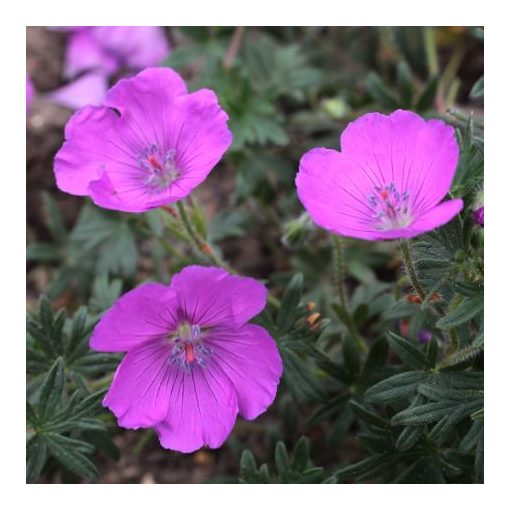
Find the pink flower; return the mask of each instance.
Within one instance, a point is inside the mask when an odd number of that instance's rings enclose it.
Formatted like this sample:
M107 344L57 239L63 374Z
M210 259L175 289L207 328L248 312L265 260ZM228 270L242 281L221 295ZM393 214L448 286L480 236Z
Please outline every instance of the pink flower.
M296 180L298 195L304 206L318 225L339 235L372 240L410 238L434 229L450 221L464 207L461 198L440 202L448 192L454 176L459 152L453 128L438 120L426 121L416 114L408 111L398 110L387 116L377 113L369 113L349 124L342 134L340 140L342 152L321 148L312 149L302 157Z
M227 125L228 116L221 108L213 91L204 88L188 95L185 83L175 71L167 68L150 68L129 79L120 80L108 93L102 107L86 106L74 114L66 125L65 135L66 141L55 157L54 169L58 186L62 191L76 195L89 195L98 206L128 212L141 212L184 198L204 180L231 144L232 135Z
M84 105L98 106L102 104L106 95L108 88L107 80L106 76L100 73L90 72L78 78L74 81L48 94L48 98L55 103L72 109L76 109L80 108Z
M128 428L155 427L163 447L183 452L192 452L205 445L214 448L221 446L233 428L237 414L251 420L263 413L273 402L282 372L282 361L275 343L264 328L246 322L263 310L266 302L266 288L251 278L232 276L220 268L190 266L173 276L170 286L149 282L124 295L102 318L93 333L90 343L91 348L103 352L128 352L116 371L111 387L102 403L116 415L119 425Z
M483 227L484 225L484 206L482 205L482 206L477 208L473 213L473 218L475 222L479 225Z
M94 70L109 74L113 74L124 68L135 71L159 65L170 53L170 48L163 28L156 26L96 26L94 27L69 27L69 40L65 60L65 75L72 79L82 72Z
M27 72L26 77L26 112L28 116L28 114L33 98L35 90L32 82Z

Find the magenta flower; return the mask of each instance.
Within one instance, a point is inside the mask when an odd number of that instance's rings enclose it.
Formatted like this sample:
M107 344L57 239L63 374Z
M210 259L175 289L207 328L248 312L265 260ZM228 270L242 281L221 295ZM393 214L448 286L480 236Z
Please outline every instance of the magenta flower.
M476 209L473 213L473 218L475 222L479 225L483 227L484 225L484 206L481 206Z
M103 402L117 417L119 425L128 428L155 427L163 447L187 453L205 446L216 448L222 445L233 428L238 411L244 418L251 420L263 413L273 401L282 372L282 361L275 342L263 327L246 323L265 308L266 288L251 278L232 276L220 268L190 266L173 276L170 286L149 282L124 295L102 318L92 334L90 348L103 352L127 352L116 372L111 386Z
M34 86L27 72L26 77L26 112L28 116L28 114L33 98L35 91Z
M318 225L339 235L371 240L410 238L434 229L450 221L464 207L461 198L442 202L452 183L459 152L453 128L438 120L426 121L416 114L408 111L398 110L387 116L377 113L369 113L349 124L342 134L340 141L342 152L321 148L312 149L302 157L296 180L298 195L304 206Z
M102 104L106 95L108 89L108 85L106 76L100 73L91 72L81 76L74 81L48 94L48 98L55 103L73 109L78 109L85 105L98 106Z
M69 39L65 60L65 68L64 72L67 77L72 78L85 71L99 71L105 74L112 74L124 69L138 71L146 67L158 66L170 53L170 48L163 28L156 26L96 26L94 27L68 27Z
M231 144L232 135L227 125L228 116L221 108L213 91L204 88L188 95L185 83L175 71L167 68L149 68L132 78L120 80L108 93L103 107L86 106L74 114L66 125L65 134L66 141L55 157L54 169L58 186L62 191L76 195L89 195L96 204L105 208L129 212L141 212L184 198L204 180Z

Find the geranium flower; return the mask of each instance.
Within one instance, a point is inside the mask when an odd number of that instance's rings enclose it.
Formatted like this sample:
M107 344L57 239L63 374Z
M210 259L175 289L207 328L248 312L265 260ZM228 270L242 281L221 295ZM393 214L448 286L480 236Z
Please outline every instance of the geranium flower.
M246 322L264 309L266 301L266 288L251 278L232 276L220 268L190 266L173 276L170 286L149 282L126 294L103 316L92 335L90 343L91 348L103 352L127 352L117 370L103 404L116 415L119 425L126 428L155 427L163 447L184 452L192 452L205 445L214 448L221 446L233 428L238 413L250 421L263 413L273 401L282 372L282 361L275 343L265 329Z
M481 206L476 209L473 213L473 218L475 222L479 225L483 227L484 225L484 206Z
M67 123L65 131L65 143L56 155L54 167L58 187L63 191L76 195L89 195L96 204L105 208L129 212L141 212L184 198L204 180L231 144L232 135L227 125L228 116L221 108L213 91L204 88L188 95L185 83L175 71L167 68L149 68L132 78L120 80L108 93L102 107L87 106L76 112Z
M304 206L318 225L339 235L371 240L410 238L434 229L450 221L464 207L461 198L441 202L447 193L454 177L459 151L453 128L438 120L426 121L416 114L408 111L399 110L387 116L377 113L369 113L349 124L342 134L340 141L342 152L321 148L312 149L302 157L296 180L298 195Z
M76 27L60 28L69 32L69 39L65 58L64 73L67 77L72 78L85 71L100 71L106 74L112 74L124 69L138 71L146 67L158 66L170 53L170 47L163 28L158 26L94 26L92 27Z
M106 76L100 73L91 72L79 77L74 81L48 94L47 97L55 103L73 109L78 109L85 105L98 106L102 104L106 95L108 89L108 85Z
M28 113L33 99L34 93L35 91L34 86L27 72L26 77L26 112L28 116Z

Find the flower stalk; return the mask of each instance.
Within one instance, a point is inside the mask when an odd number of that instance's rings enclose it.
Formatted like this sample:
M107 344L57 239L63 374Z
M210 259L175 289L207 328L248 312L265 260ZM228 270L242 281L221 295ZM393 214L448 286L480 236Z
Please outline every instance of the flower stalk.
M408 276L411 281L413 288L420 298L421 302L424 302L426 298L426 293L420 281L412 258L411 251L411 245L409 239L404 239L401 244L404 265Z
M368 353L368 347L358 332L350 310L345 287L345 268L344 247L344 243L341 237L334 235L333 238L334 275L334 281L340 300L340 302L345 314L345 324L351 336L355 342L359 350L364 353Z

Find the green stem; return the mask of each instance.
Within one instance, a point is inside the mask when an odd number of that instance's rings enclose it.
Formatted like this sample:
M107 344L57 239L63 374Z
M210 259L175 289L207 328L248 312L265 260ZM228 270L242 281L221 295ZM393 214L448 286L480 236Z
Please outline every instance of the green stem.
M207 257L212 264L223 268L233 274L237 274L237 271L230 266L230 265L220 258L211 246L198 234L193 226L189 217L185 206L183 202L179 201L177 205L178 212L181 220L189 239L199 253Z
M349 304L347 298L347 294L345 288L345 269L344 246L343 240L341 237L334 235L333 237L334 274L335 285L339 295L341 305L345 313L345 324L351 336L357 345L359 350L364 353L368 353L368 347L358 332L352 316L350 312Z
M179 201L177 204L177 208L181 222L191 242L196 250L202 255L207 257L213 265L223 268L232 274L238 274L238 272L220 257L216 253L212 247L200 236L193 226L183 202ZM280 308L280 301L272 295L268 293L267 298L268 302L277 308Z
M434 27L424 27L424 38L426 57L429 73L429 77L433 77L437 75L439 71L438 54L437 49L435 29Z
M426 293L420 282L412 259L411 252L411 245L409 239L404 239L401 245L404 265L407 273L410 279L415 291L421 299L421 302L424 302L426 297Z

